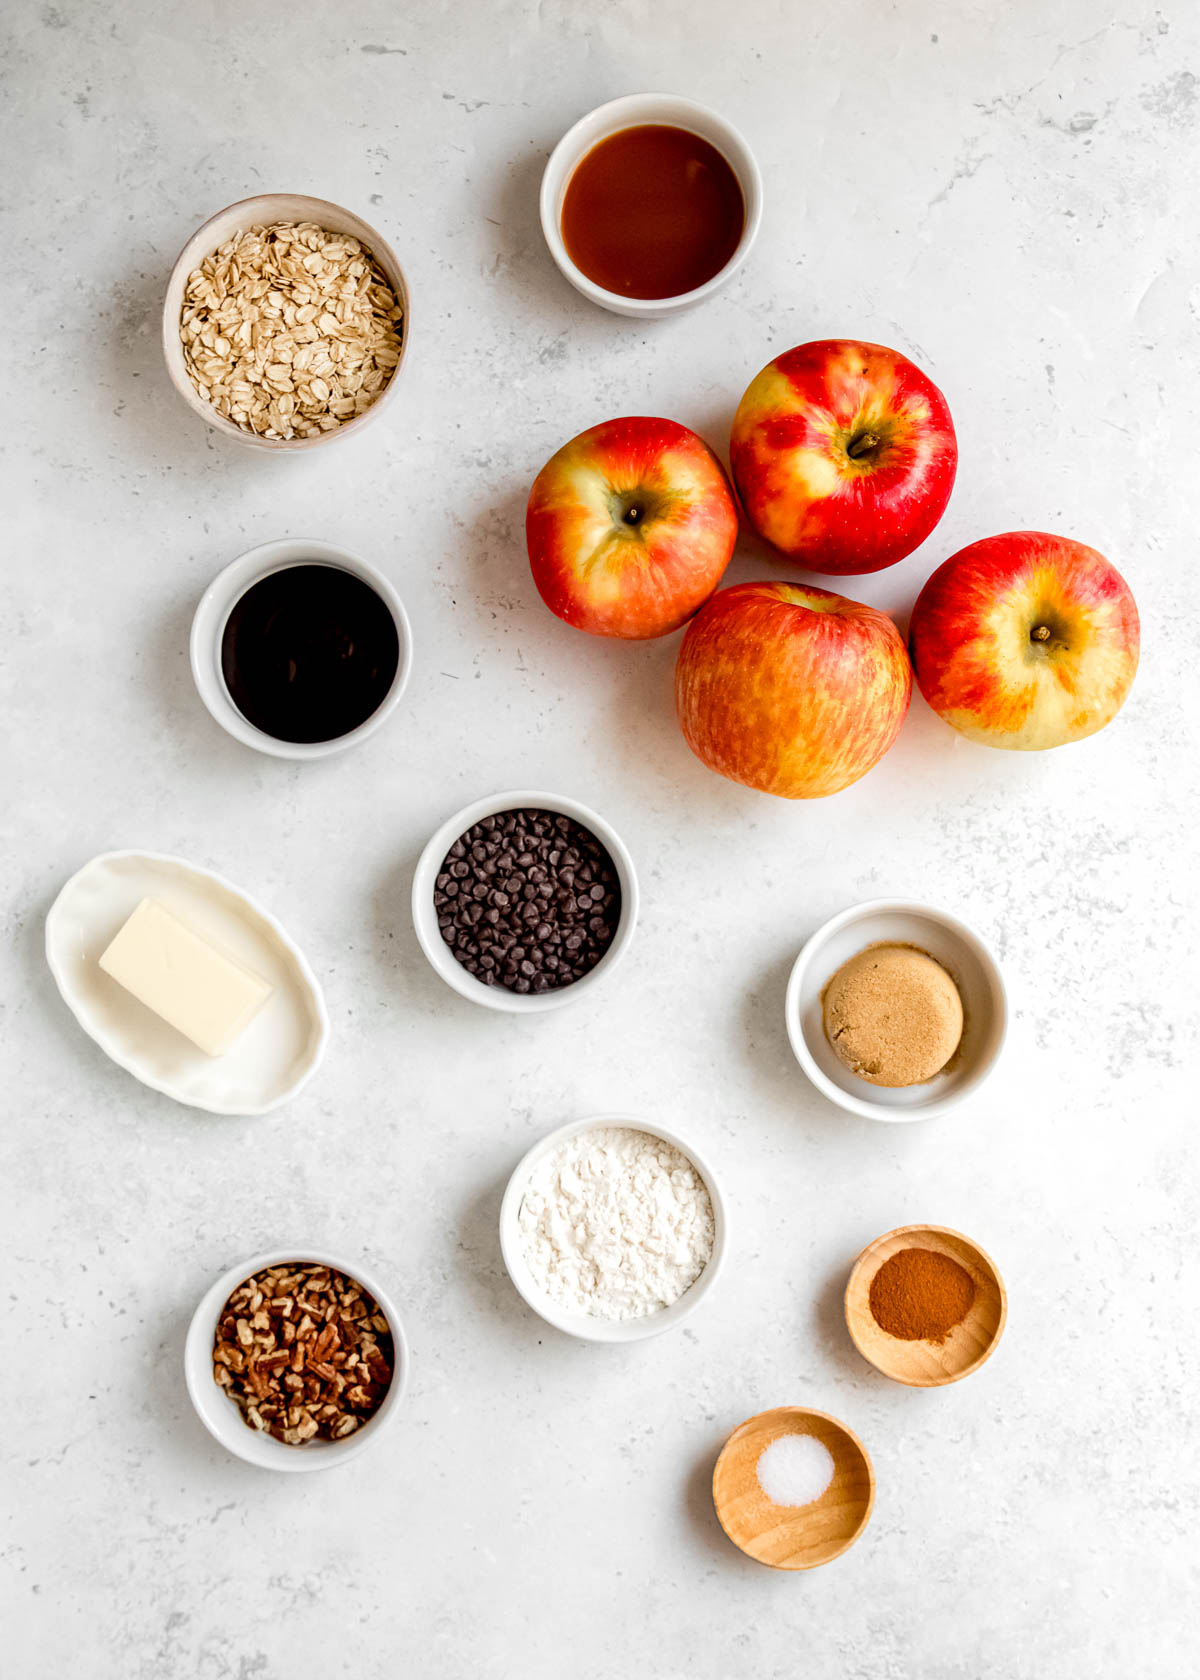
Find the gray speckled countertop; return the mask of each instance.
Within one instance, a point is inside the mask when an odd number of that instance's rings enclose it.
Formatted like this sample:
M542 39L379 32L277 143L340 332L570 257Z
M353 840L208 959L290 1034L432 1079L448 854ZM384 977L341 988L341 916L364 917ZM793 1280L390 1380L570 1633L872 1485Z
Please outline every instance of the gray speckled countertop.
M1197 1512L1196 755L1196 415L1200 21L1195 5L1082 0L613 3L190 5L13 2L3 20L4 274L9 325L2 658L5 846L3 1233L8 1360L3 1543L6 1671L21 1680L291 1680L295 1676L699 1680L1070 1680L1183 1679ZM1020 525L1062 530L1104 549L1129 577L1144 616L1143 667L1126 712L1097 739L1042 757L993 753L952 736L918 699L896 749L862 784L822 804L778 804L710 776L685 750L670 709L674 643L603 646L549 617L523 557L522 506L536 468L570 434L615 412L665 412L724 445L735 400L757 367L788 344L837 332L896 344L947 391L961 439L960 479L944 522L922 551L856 591L904 615L933 564L971 538ZM325 980L335 1037L322 1072L287 1110L259 1121L218 1120L171 1105L107 1062L60 1005L40 953L42 918L57 887L89 855L123 845L179 853L230 876L276 911ZM208 436L165 384L157 312L173 255L201 219L233 199L283 186L358 208L394 241L414 288L413 346L395 416L338 449L280 463ZM681 1332L628 1350L573 1344L531 1317L504 1276L495 1228L501 1186L526 1145L567 1117L634 1109L691 1133L721 1169L736 1221L727 1277ZM476 1011L437 982L415 946L406 899L412 863L431 828L477 794L518 783L563 788L606 812L640 861L645 917L620 979L590 1005L527 1023ZM407 1316L415 1367L403 1417L380 1448L331 1477L268 1477L229 1458L198 1425L179 1376L183 1329L202 1289L238 1258L289 1239L360 1253L389 1281ZM975 922L1001 953L1016 1008L1004 1069L966 1111L928 1126L884 1127L845 1118L810 1091L788 1051L781 1009L787 967L817 921L856 898L891 893L931 899ZM768 193L761 243L739 280L699 313L649 327L589 308L552 269L536 224L536 183L549 146L589 106L644 85L674 89L722 108L757 149ZM385 731L343 759L294 767L239 748L201 710L187 669L186 628L206 581L240 550L284 533L342 540L388 570L412 612L418 657L409 694ZM1007 1336L985 1371L943 1392L903 1391L864 1366L843 1332L839 1297L856 1251L885 1228L919 1219L964 1228L996 1256L1011 1293ZM707 1491L716 1448L742 1417L790 1401L845 1417L874 1454L879 1502L863 1541L826 1570L784 1578L746 1561L720 1534ZM748 543L730 579L771 570Z

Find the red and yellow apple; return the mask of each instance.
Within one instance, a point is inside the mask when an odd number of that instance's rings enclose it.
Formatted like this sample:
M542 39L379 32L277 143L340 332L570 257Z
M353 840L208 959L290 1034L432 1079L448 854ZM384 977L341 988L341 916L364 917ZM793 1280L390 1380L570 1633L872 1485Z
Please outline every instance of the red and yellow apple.
M535 583L546 605L566 622L594 634L635 639L659 637L682 626L715 590L732 554L739 522L730 487L719 461L698 435L672 420L628 416L597 425L571 440L545 464L531 488L526 517L527 549Z
M811 571L837 575L870 573L892 565L913 551L933 531L948 502L957 469L957 442L946 399L929 378L900 352L878 345L847 340L824 340L803 344L782 354L760 372L743 395L733 422L730 465L743 508L758 534L782 553Z
M1138 664L1140 633L1137 607L1123 577L1101 553L1079 542L1038 531L1006 533L975 542L952 556L928 579L912 611L909 645L917 682L927 702L948 723L972 740L1000 748L1035 751L1079 740L1100 730L1116 715L1128 693Z
M687 744L710 768L735 781L787 798L818 798L848 787L873 767L894 742L910 702L912 675L903 639L891 620L878 610L823 589L785 582L755 582L732 587L716 594L694 618L684 637L676 668L676 706Z

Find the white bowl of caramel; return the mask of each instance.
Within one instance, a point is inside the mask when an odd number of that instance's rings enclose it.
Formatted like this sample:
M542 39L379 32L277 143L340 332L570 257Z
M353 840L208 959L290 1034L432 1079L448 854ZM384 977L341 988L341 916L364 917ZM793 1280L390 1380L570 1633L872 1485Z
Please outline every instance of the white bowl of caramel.
M794 1055L813 1085L838 1106L861 1117L893 1122L931 1118L956 1106L977 1089L996 1064L1006 1033L1007 1007L1004 983L995 960L979 935L959 920L938 909L907 901L878 900L850 907L817 929L797 957L786 991L786 1024Z
M716 112L678 95L640 94L617 99L595 109L573 126L554 149L543 175L540 200L541 225L549 250L560 271L581 294L615 314L654 319L693 307L725 285L742 266L757 236L762 210L762 180L754 157L740 132Z

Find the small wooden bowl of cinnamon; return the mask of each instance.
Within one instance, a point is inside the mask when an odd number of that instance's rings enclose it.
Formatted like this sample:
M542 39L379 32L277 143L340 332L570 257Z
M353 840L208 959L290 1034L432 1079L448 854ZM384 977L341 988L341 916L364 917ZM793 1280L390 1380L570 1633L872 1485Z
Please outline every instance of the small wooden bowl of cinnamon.
M979 1368L991 1356L1004 1330L1008 1298L997 1267L983 1249L961 1233L945 1227L910 1225L887 1232L867 1247L853 1266L845 1296L845 1316L850 1336L860 1353L887 1377L912 1387L937 1387L959 1381Z

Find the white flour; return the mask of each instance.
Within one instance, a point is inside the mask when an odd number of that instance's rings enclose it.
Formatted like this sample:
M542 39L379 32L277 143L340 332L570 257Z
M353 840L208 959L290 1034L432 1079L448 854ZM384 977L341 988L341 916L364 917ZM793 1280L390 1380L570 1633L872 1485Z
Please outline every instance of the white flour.
M715 1227L711 1199L703 1179L685 1156L661 1139L633 1128L599 1127L572 1137L534 1167L518 1216L524 1255L536 1284L557 1304L569 1310L614 1321L647 1316L673 1303L695 1282L711 1257Z

